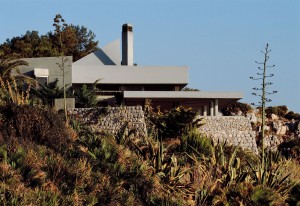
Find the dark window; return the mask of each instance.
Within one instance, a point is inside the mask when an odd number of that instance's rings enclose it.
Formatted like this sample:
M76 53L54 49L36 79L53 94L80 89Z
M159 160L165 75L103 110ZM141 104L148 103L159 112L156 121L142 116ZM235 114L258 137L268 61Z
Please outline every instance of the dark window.
M36 77L37 82L42 85L47 85L48 83L48 77Z

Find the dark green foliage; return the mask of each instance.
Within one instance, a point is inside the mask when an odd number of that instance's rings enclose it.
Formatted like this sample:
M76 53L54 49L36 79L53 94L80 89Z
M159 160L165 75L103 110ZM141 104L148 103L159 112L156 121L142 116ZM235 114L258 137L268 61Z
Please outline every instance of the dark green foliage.
M287 106L283 105L284 106L277 106L271 107L271 106L266 108L266 115L267 117L271 117L271 114L274 114L280 116L278 117L283 117L287 114L288 110Z
M83 85L81 88L76 88L74 92L76 107L79 108L92 108L96 106L98 101L97 100L97 95L96 95L94 87L92 86Z
M255 188L251 195L251 199L253 203L254 206L265 206L272 205L276 200L276 192L274 195L274 190L270 189L272 188L264 187L258 187L256 188Z
M186 128L190 126L197 125L198 122L194 120L198 114L190 109L187 109L183 107L177 107L165 113L159 113L161 112L156 113L152 112L148 115L150 120L155 126L158 130L159 134L164 138L173 137L177 137L181 135L185 130Z
M189 154L196 153L205 156L211 156L213 144L212 140L208 138L202 134L198 132L196 128L188 128L181 136L180 141L181 139L181 147L182 151L186 152Z
M223 114L223 115L228 116L230 116L238 114L240 111L245 117L247 113L252 111L252 109L250 105L245 103L238 102L234 102L230 104L226 107L221 110Z
M42 102L44 105L53 106L55 98L63 98L64 94L63 88L60 88L57 86L58 80L55 81L45 85L42 84L37 87L39 88L32 88L31 91L33 98L39 98Z
M296 120L300 120L300 114L296 113L292 111L288 112L288 113L284 115L284 118L291 120L293 119Z
M0 45L0 54L2 54L1 58L9 57L17 55L22 58L43 57L60 56L60 45L58 41L59 36L51 31L44 35L39 35L38 31L28 31L23 35L19 36L8 39L4 43ZM73 56L73 61L76 61L81 58L94 51L98 48L98 41L95 41L95 34L83 26L75 26L71 24L65 26L62 31L62 38L64 46L63 54L67 56Z
M300 203L300 183L299 183L293 187L291 191L291 195L289 199L288 200L289 205L299 205Z
M298 138L296 139L294 139L286 141L280 144L278 148L281 153L287 158L293 158L299 162L300 164L300 139Z

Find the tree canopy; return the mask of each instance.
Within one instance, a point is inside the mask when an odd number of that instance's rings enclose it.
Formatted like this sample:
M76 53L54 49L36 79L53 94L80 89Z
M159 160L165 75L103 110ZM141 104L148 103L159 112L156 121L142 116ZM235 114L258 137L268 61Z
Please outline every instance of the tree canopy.
M76 25L70 24L63 24L61 29L61 33L56 32L56 30L50 31L44 35L40 35L38 31L28 31L23 35L10 38L12 39L7 39L4 43L0 44L0 59L15 56L22 58L43 57L60 56L60 45L58 39L61 38L57 35L61 35L63 47L63 54L67 56L73 56L73 61L77 61L77 60L98 49L98 41L95 40L95 34L90 30L83 26Z

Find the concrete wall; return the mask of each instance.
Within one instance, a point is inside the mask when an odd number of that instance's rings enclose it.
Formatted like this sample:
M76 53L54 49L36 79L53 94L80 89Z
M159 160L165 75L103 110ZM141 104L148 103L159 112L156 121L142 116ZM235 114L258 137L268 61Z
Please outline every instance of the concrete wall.
M54 100L54 105L57 110L64 109L64 100L63 98L59 98ZM74 109L75 107L75 98L66 98L66 103L67 109Z
M207 135L213 139L214 143L220 142L226 141L228 145L232 145L236 146L238 145L244 149L250 150L257 154L258 152L257 146L255 138L256 136L256 132L252 131L250 120L245 117L241 116L206 116L208 117L203 117L205 124L200 127L200 131Z
M61 57L42 57L38 58L25 58L21 60L28 62L28 66L20 66L19 68L22 74L29 75L27 76L34 77L34 68L39 68L48 69L49 73L48 82L54 82L57 78L58 80L58 85L61 89L63 86L63 72L59 66L57 65L61 63ZM72 83L72 56L68 56L64 57L65 61L65 84L69 85L69 87Z

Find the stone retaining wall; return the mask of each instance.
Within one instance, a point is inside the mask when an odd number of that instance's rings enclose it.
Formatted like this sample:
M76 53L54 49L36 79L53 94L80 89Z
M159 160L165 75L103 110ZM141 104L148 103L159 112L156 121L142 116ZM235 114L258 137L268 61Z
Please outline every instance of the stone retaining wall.
M127 133L130 131L134 131L135 135L140 136L147 136L147 131L145 122L144 113L141 106L133 106L131 107L118 107L96 108L77 108L68 111L71 116L76 119L80 122L88 125L96 132L104 132L115 135L121 132Z
M222 142L226 140L227 144L236 146L238 145L244 149L248 149L252 151L258 155L257 145L255 140L256 134L252 129L250 120L245 117L241 116L209 116L200 118L204 118L204 125L200 127L200 131L207 135L207 136L212 138L215 143L219 141Z
M144 113L141 106L126 107L91 108L76 108L72 110L69 110L69 114L80 122L88 125L96 132L104 132L115 135L124 132L134 131L136 136L143 137L147 135L146 123L145 122ZM258 151L255 139L256 133L252 129L250 120L245 117L239 116L223 116L219 117L213 116L208 116L204 118L203 116L205 124L200 127L200 131L212 138L215 144L218 140L222 142L226 140L227 144L236 146L238 145L244 149L248 149L258 154Z

